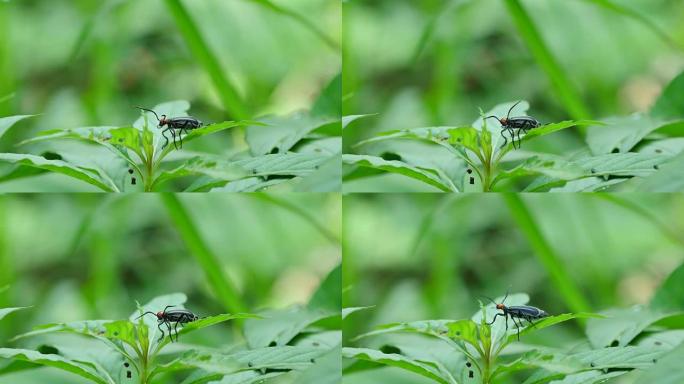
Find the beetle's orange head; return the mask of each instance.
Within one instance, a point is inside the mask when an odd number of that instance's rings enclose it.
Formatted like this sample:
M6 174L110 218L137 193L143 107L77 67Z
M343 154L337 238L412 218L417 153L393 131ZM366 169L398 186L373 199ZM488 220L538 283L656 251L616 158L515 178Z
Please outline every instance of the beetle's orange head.
M506 118L503 118L499 119L500 124L503 125L507 125L508 121L508 119Z
M503 310L505 307L505 305L503 304L496 304L496 308L500 310Z
M167 124L168 124L168 120L166 119L166 115L161 115L161 118L159 120L159 127L161 127Z
M161 320L164 316L164 312L162 311L160 311L156 313L157 318Z

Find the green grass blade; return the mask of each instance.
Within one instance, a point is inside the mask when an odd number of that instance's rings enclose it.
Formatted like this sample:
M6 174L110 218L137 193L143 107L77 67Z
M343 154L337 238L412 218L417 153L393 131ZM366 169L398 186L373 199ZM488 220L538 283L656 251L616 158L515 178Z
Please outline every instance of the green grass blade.
M160 197L171 219L186 245L188 249L198 262L205 273L217 299L221 301L224 306L229 312L236 313L245 312L245 306L238 291L223 271L225 271L219 260L202 238L188 212L176 195L168 193L161 193Z
M234 85L231 84L215 55L211 51L207 43L203 38L197 25L192 19L190 15L180 0L165 0L167 6L182 36L186 42L195 59L202 65L211 78L218 92L223 105L227 112L233 117L237 119L246 119L249 115L248 109Z
M592 3L604 8L631 18L639 22L668 44L677 49L682 50L683 47L675 41L668 35L657 25L642 14L634 10L615 3L610 0L583 0L586 2Z
M589 110L580 97L578 93L574 88L566 74L555 59L551 53L529 15L518 0L505 0L509 13L521 37L532 54L537 63L543 70L550 79L553 89L568 112L575 120L587 119L590 115Z
M597 194L589 194L591 196L603 199L631 211L649 221L657 227L661 231L663 235L681 246L684 246L684 237L674 229L669 227L666 223L662 222L658 217L647 209L629 200L623 198L615 194L606 194L601 193Z
M297 215L309 223L315 228L327 239L334 244L339 244L341 240L339 236L320 223L311 213L292 203L282 198L270 194L262 193L248 194L248 196L264 201L289 211Z
M501 194L507 204L512 216L529 242L537 257L546 270L554 286L565 301L567 306L574 312L590 312L590 307L587 301L568 273L560 258L554 251L542 233L529 210L518 194Z
M320 39L329 47L336 52L341 53L341 48L339 43L327 35L312 22L300 14L289 9L285 8L273 3L271 0L248 0L254 3L263 6L274 12L291 18L300 24L314 34Z

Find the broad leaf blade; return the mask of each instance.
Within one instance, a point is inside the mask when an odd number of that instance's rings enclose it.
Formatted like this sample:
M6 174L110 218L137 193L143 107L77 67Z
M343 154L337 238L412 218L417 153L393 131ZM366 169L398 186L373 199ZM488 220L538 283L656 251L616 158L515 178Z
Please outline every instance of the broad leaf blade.
M27 154L0 153L0 161L4 161L9 163L28 166L66 175L93 185L107 192L113 192L117 190L117 187L104 180L96 171L78 167L61 160L49 160L39 156Z
M84 363L73 361L54 354L43 354L39 352L30 350L22 349L0 348L0 357L48 366L56 368L73 373L99 384L114 384L114 381L109 377L103 377L94 369Z
M342 353L343 357L353 359L369 361L399 368L416 373L442 384L458 384L455 380L444 367L435 363L425 362L412 359L399 354L387 354L376 350L364 348L343 348Z
M17 116L12 116L4 117L0 118L0 139L4 135L11 126L24 119L35 116L36 115L15 115Z
M412 166L404 162L396 160L385 160L380 157L364 155L342 155L343 163L351 165L361 166L404 175L421 181L433 186L445 192L450 192L455 189L446 184L440 177L431 171Z
M6 316L11 313L24 309L31 308L29 307L12 307L8 308L1 308L0 311L0 320L1 320Z

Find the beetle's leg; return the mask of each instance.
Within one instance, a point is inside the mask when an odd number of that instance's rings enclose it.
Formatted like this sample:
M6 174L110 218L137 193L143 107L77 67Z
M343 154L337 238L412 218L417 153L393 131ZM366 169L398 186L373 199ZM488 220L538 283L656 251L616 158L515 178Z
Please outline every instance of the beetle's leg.
M537 324L533 322L531 317L527 316L529 317L524 318L532 325L530 326L535 327L536 325Z
M517 132L518 140L518 148L521 148L521 139L520 134L523 129L521 127L520 130L519 128Z
M500 132L501 136L504 138L504 142L501 146L500 148L504 148L506 146L508 138L504 135L504 131L507 129L502 128L502 130Z
M161 332L161 336L158 341L159 342L161 342L163 339L165 334L163 328L162 330L161 326L163 323L164 322L159 322L158 324L158 328Z
M488 325L492 325L495 321L498 316L505 316L504 314L500 313L496 313L494 317L493 317L491 322L487 323Z
M174 146L177 151L178 149L176 137L176 133L174 129L171 129L171 134L172 132Z
M177 329L179 323L178 320L175 324L174 329L174 331L176 335L176 342L178 342L179 337Z
M511 318L514 323L516 327L517 333L517 339L519 342L520 338L519 336L520 334L520 325L516 322L515 317L511 316Z
M173 335L170 322L166 321L165 323L167 327L169 334L169 336L172 343L173 341Z
M162 132L161 133L165 140L165 144L162 146L162 150L163 149L167 146L169 142L168 137L166 137L164 133L169 130L168 129L167 127L166 129L162 130Z

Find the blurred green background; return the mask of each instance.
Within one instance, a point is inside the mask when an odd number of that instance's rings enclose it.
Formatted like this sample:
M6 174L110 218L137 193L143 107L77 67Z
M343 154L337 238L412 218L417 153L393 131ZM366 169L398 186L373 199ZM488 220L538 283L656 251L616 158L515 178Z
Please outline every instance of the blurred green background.
M141 115L136 105L151 107L165 101L183 99L191 102L190 114L207 123L241 119L252 119L269 114L284 115L309 108L327 84L341 71L341 4L333 0L219 0L197 1L175 0L60 0L0 1L0 98L14 93L13 99L0 104L0 115L42 114L22 122L0 140L0 152L26 151L14 144L43 130L97 125L128 126ZM190 148L213 153L247 148L240 130L222 133L219 137L194 143ZM42 185L53 183L60 187L66 184L72 190L84 189L82 183L59 176L43 176ZM35 190L22 184L15 188L11 185L3 186L9 190Z
M522 99L530 101L529 114L544 123L583 118L601 118L647 111L661 91L684 67L684 3L677 0L611 0L613 4L632 11L657 27L668 38L663 38L636 19L600 6L598 1L547 1L519 0L531 20L522 21L514 16L508 0L356 0L344 4L343 73L343 115L378 114L358 121L344 131L345 153L364 153L364 148L353 148L354 143L384 131L415 127L468 125L479 117L478 107L487 110L500 103ZM566 153L583 145L579 132L573 128L532 143L528 149L554 153ZM521 30L534 26L560 70L554 78L545 70L547 63L533 54ZM393 185L392 190L427 190L416 183L398 175L383 175L381 185ZM359 189L351 181L345 190L377 190L368 179ZM555 83L564 80L563 89L575 96L566 96Z
M305 304L319 284L341 260L339 241L341 217L341 197L334 194L289 194L277 198L256 194L196 194L176 195L179 205L168 204L168 196L135 194L118 197L90 194L0 195L0 287L9 285L9 289L0 295L0 307L34 306L8 316L0 322L0 346L36 348L45 339L29 338L12 343L8 339L40 324L90 319L124 319L136 310L136 300L142 304L159 295L181 291L189 297L185 306L201 316L240 312L255 313L264 308L282 308L296 304ZM184 225L197 232L201 241L220 263L220 270L231 285L237 301L228 305L211 283L196 251L198 244L187 240L186 233L171 216L189 215ZM233 321L181 337L182 341L216 348L240 342L239 323ZM77 383L80 378L52 369L43 368L18 374L0 375L0 383Z
M684 259L684 196L676 194L638 194L620 195L574 194L469 195L462 197L415 194L369 194L344 196L343 233L343 307L376 306L347 316L344 325L345 346L381 347L381 340L352 338L383 324L413 320L470 318L479 308L480 295L502 296L508 291L529 293L531 305L541 308L552 314L602 310L648 303L655 289ZM525 336L528 343L562 348L576 344L584 335L579 323L573 321ZM344 375L348 383L430 383L427 379L392 367Z

